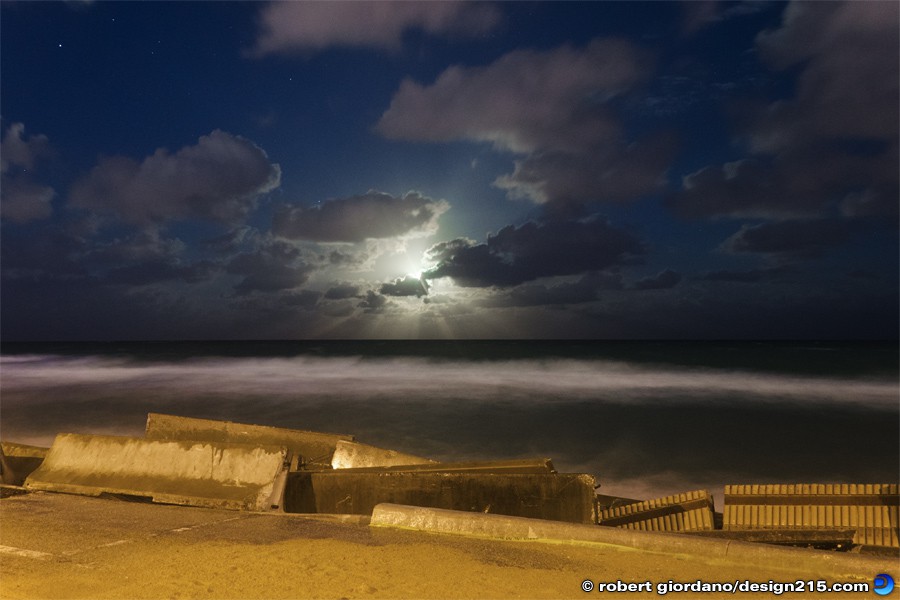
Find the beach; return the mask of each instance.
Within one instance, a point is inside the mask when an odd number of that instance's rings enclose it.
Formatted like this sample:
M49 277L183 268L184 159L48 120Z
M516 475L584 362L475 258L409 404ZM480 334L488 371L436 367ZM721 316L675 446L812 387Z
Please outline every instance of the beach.
M706 559L613 546L496 540L369 527L362 518L320 519L138 503L58 494L36 493L0 500L0 547L0 596L7 599L82 598L208 599L327 598L582 598L595 596L615 598L660 598L656 585L670 582L773 582L822 581L872 584L873 572L839 575L792 568L761 567L712 557ZM586 579L594 583L651 583L653 592L585 593L581 585ZM665 595L683 598L722 597L729 594L671 593ZM773 598L773 592L739 593L751 598ZM781 598L811 598L810 593L782 593ZM872 598L869 592L839 594L847 598ZM884 559L884 569L896 571L896 559Z

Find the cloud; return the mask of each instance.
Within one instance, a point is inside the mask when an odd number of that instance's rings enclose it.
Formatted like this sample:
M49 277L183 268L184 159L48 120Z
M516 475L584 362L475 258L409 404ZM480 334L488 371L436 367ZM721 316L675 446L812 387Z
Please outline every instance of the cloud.
M658 135L653 137L634 142L625 147L598 152L573 153L549 151L531 154L523 160L516 160L513 173L499 177L495 182L496 187L507 190L513 198L529 199L539 203L572 204L592 200L619 202L627 201L658 191L666 184L665 173L676 148L676 139L670 135Z
M712 24L724 21L733 18L757 13L768 8L767 3L752 0L740 2L730 2L726 4L718 0L682 0L681 5L683 16L681 27L683 34L689 36Z
M23 136L25 129L24 123L13 123L6 130L0 143L0 172L7 173L12 166L18 166L29 170L33 169L38 158L47 156L50 151L48 137L42 134L29 136L26 140Z
M285 294L282 300L283 304L289 307L304 308L302 309L310 310L316 307L323 293L312 290L301 290L297 292Z
M792 2L786 9L781 27L758 34L757 46L763 58L778 70L803 65L793 101L773 104L763 122L764 128L755 133L754 141L757 146L770 149L793 143L797 137L820 136L896 139L898 127L897 99L900 34L897 27L900 9L896 2L862 2L849 1L822 3Z
M236 255L226 264L226 271L231 274L244 276L234 287L236 295L241 296L256 292L271 293L298 287L306 282L316 267L303 260L302 252L292 245L282 241L274 241L263 245L255 251Z
M329 300L340 300L357 297L360 295L360 287L352 284L339 284L331 287L325 292L324 297Z
M628 139L614 105L616 99L635 89L650 74L649 58L627 40L597 39L582 48L566 46L546 51L516 50L483 67L449 67L428 87L408 79L402 82L375 129L389 139L435 142L463 140L491 143L496 149L526 156L512 173L502 177L495 183L515 195L541 202L604 200L628 200L658 189L664 182L664 174L675 145L666 135L637 142Z
M620 273L590 272L573 282L565 282L549 286L538 284L525 284L517 286L502 294L495 294L479 302L480 306L495 308L501 307L581 304L597 300L600 290L615 290L622 289L622 278Z
M83 263L94 266L104 267L126 263L166 260L174 260L185 250L186 246L184 242L177 238L164 238L158 229L149 228L137 232L131 236L116 238L107 242L91 242L91 246L79 255Z
M852 222L836 219L821 219L819 220L807 220L785 221L743 227L723 243L722 247L727 251L735 253L757 253L775 256L818 257L828 249L848 241L856 226Z
M5 220L21 224L50 217L53 211L51 203L56 194L53 188L32 182L25 178L10 176L4 174L0 180L0 217Z
M681 190L667 197L666 204L683 217L742 217L780 219L844 216L877 216L897 218L900 171L898 105L900 98L900 36L896 27L900 5L892 2L793 2L786 8L780 28L760 33L755 44L760 56L775 70L798 69L793 97L746 109L740 114L741 141L749 148L750 156L732 163L706 166L684 177Z
M0 217L5 220L21 224L50 217L53 211L51 203L56 194L53 188L35 182L30 172L34 170L37 160L51 154L48 138L44 135L33 135L25 139L24 134L25 128L23 123L13 123L7 128L0 143Z
M158 260L134 264L114 269L107 273L104 280L108 283L133 286L175 281L182 281L186 283L196 283L210 279L218 269L212 262L206 261L190 264L183 264Z
M722 270L710 271L698 277L698 279L706 281L738 282L739 283L756 283L762 281L770 281L795 272L793 268L786 266L771 267L745 270Z
M239 222L255 206L259 196L278 187L280 183L280 167L270 163L265 152L248 140L217 129L207 136L202 136L196 145L185 147L173 154L162 148L139 163L127 157L110 157L101 159L88 175L75 183L70 194L70 201L73 206L117 215L127 222L142 225L158 224L174 220L204 219L227 223Z
M422 237L437 232L437 218L449 209L449 204L442 200L434 200L415 192L410 192L401 197L370 190L367 194L328 201L313 207L283 207L275 214L272 230L275 235L289 239L325 242L361 242L368 239L403 237Z
M382 295L389 296L407 297L410 296L420 297L428 295L429 286L423 278L418 278L410 276L397 279L393 282L383 284L379 290Z
M555 220L540 224L529 222L519 227L507 226L494 235L489 235L486 243L476 244L470 240L458 239L432 246L426 253L426 257L437 264L422 275L425 279L451 278L459 285L467 287L507 287L544 277L570 275L607 268L631 262L645 251L641 242L630 232L613 227L604 219L593 217L575 221Z
M634 289L639 290L668 289L676 286L682 280L682 275L668 268L653 276L641 279L634 283Z
M493 5L450 0L441 2L367 1L323 2L273 2L266 5L261 12L259 33L252 55L259 56L275 53L314 51L336 46L363 47L394 51L400 48L405 34L412 31L421 31L428 34L467 37L478 36L491 30L500 21L500 13Z
M365 297L358 305L359 308L364 308L366 313L372 313L381 312L388 306L389 302L388 298L376 292L368 290Z

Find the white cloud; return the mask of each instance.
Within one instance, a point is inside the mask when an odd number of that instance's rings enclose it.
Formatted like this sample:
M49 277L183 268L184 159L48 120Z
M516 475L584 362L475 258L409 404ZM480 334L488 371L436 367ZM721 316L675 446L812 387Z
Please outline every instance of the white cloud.
M666 138L653 138L635 143L627 137L612 101L636 88L650 72L648 57L630 42L616 39L596 39L583 48L565 46L548 51L518 50L505 55L484 67L448 67L431 86L404 80L375 129L390 139L437 142L461 140L492 143L496 149L526 156L517 162L515 171L498 179L496 185L510 191L511 196L529 198L537 202L583 202L597 200L630 200L661 187L674 145Z
M252 54L257 56L281 52L320 50L332 46L369 47L394 50L401 46L404 34L414 29L435 35L455 35L469 37L487 32L499 22L500 12L489 4L458 1L424 2L420 1L352 1L330 2L283 1L267 4L260 15L260 33Z
M236 222L253 209L259 196L280 185L280 167L270 163L265 152L250 141L220 130L216 130L206 136L202 136L196 145L184 147L174 154L162 148L140 162L124 157L103 158L92 171L73 186L70 197L73 206L117 215L127 222L143 225L194 218L230 223Z
M606 105L607 100L628 90L644 77L645 71L642 55L629 42L617 40L596 40L583 49L566 46L546 52L519 50L507 54L486 67L451 67L444 71L432 85L424 86L407 79L403 82L377 125L377 130L389 138L422 141L470 140L491 142L501 149L525 154L539 149L562 150L579 150L602 141L613 141L621 135L621 127Z
M27 140L23 138L25 127L23 123L13 123L6 131L0 144L0 173L8 173L10 166L14 165L33 170L36 159L49 153L49 141L45 135L31 135Z

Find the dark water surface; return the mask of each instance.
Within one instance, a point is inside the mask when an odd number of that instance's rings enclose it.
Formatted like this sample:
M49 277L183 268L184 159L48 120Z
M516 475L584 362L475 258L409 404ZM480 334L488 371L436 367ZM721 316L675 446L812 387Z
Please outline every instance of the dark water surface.
M703 488L716 492L726 483L897 482L900 469L900 396L897 343L751 342L535 342L511 341L305 342L226 342L3 344L0 356L0 434L5 440L49 446L57 432L141 435L148 411L294 428L351 433L364 442L444 460L503 458L538 456L552 458L558 470L586 472L597 476L604 493L646 497Z

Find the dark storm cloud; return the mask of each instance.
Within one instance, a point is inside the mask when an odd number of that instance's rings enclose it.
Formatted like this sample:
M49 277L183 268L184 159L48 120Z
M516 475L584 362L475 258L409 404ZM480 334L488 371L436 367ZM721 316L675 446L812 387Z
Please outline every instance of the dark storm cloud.
M381 294L387 296L406 297L411 296L420 297L428 295L428 283L423 279L410 276L405 277L396 279L395 281L383 284L379 290Z
M80 254L79 258L82 263L93 267L106 268L112 266L119 266L124 263L170 261L175 259L186 249L186 245L181 239L164 237L157 228L147 228L130 235L126 235L107 241L101 241L89 238L84 239L84 249Z
M87 247L84 239L55 225L42 227L38 235L26 234L13 230L6 230L0 238L0 261L4 281L13 282L17 280L42 281L49 279L80 279L89 276L88 268L77 259ZM15 282L0 288L7 292L15 288Z
M256 292L271 293L295 288L305 283L316 267L304 261L301 251L288 243L276 241L261 247L253 252L243 253L232 258L226 266L226 271L231 274L240 275L244 278L234 286L235 293L240 296Z
M206 136L202 136L196 145L185 147L173 154L162 148L140 162L124 157L103 157L91 173L74 184L69 199L73 206L103 213L112 213L129 223L147 225L194 218L229 223L237 222L255 207L259 196L279 186L281 175L279 165L270 163L265 152L248 140L217 129Z
M36 183L19 176L3 174L0 184L0 216L4 220L21 224L50 217L53 211L51 203L56 194L53 188Z
M360 290L359 286L348 284L339 284L329 288L325 293L324 297L329 300L340 300L357 297L360 295Z
M73 254L81 264L97 276L100 282L119 285L149 285L159 283L182 281L188 283L195 283L211 279L220 268L213 262L204 260L192 263L183 258L187 245L179 238L166 238L156 228L147 228L130 235L108 241L83 238L80 250Z
M365 309L365 312L371 313L380 312L385 309L389 302L387 297L373 291L369 290L362 301L358 303L358 307Z
M0 216L3 220L21 224L50 217L53 213L51 202L56 195L53 188L34 181L31 174L38 160L50 154L49 139L43 135L24 136L25 126L21 123L14 123L4 132L0 148Z
M520 306L566 305L592 302L598 299L599 291L604 290L613 290L622 289L622 276L616 273L592 272L585 275L575 282L564 282L559 284L548 286L537 284L525 284L517 286L505 293L493 295L479 302L479 306L494 308Z
M274 234L287 239L304 240L323 242L359 242L370 239L428 235L436 231L438 217L449 209L449 204L442 200L435 200L412 191L400 197L372 190L367 194L328 201L314 207L282 207L275 215L272 229Z
M639 290L668 289L676 286L682 279L682 275L669 269L667 269L653 276L641 279L634 283L634 289Z
M829 249L847 242L855 229L854 223L835 219L823 219L821 220L786 221L744 227L723 243L723 249L735 253L757 253L778 256L815 257L819 256Z
M251 227L243 226L234 229L220 236L204 240L200 243L210 248L221 251L229 251L234 250L241 246L247 240L255 236L258 232Z
M310 310L316 307L323 294L313 290L300 290L299 292L291 293L285 295L282 301L287 307L295 307Z
M503 176L495 183L514 196L529 198L539 203L599 200L628 200L659 189L674 146L667 137L653 138L636 143L627 138L612 101L631 91L650 74L647 57L630 42L614 39L596 39L583 48L565 46L549 51L516 50L483 67L449 67L428 87L405 79L388 107L375 129L390 139L438 142L465 140L492 143L496 149L524 155L513 173Z
M252 54L259 56L274 53L309 52L335 46L365 47L392 50L400 49L406 32L417 30L433 35L450 35L460 37L468 37L480 35L490 30L499 22L500 12L489 4L450 0L441 2L415 2L393 1L365 2L271 2L263 8L260 18L260 32Z
M105 282L112 284L127 285L145 285L163 282L180 281L187 283L194 283L209 280L218 269L212 262L206 261L186 265L158 260L157 261L143 262L114 269L108 272L105 277Z
M758 35L757 51L774 70L800 69L793 97L742 111L741 116L742 140L753 154L744 160L722 165L710 165L684 177L681 190L666 200L676 213L689 217L753 217L774 219L822 216L840 213L846 216L879 215L895 218L898 210L898 113L900 70L900 44L897 24L900 7L896 2L793 2L786 8L781 27Z
M529 222L519 227L507 226L481 244L459 239L435 245L425 253L427 258L437 264L423 274L426 279L451 278L459 285L469 287L512 286L543 277L571 275L634 262L635 258L644 253L644 246L631 232L611 226L606 220L597 217L575 221L550 221L541 224Z
M763 281L772 281L795 272L793 268L786 266L778 266L774 267L743 270L722 270L710 271L701 275L697 279L707 281L736 282L741 283L755 283Z

